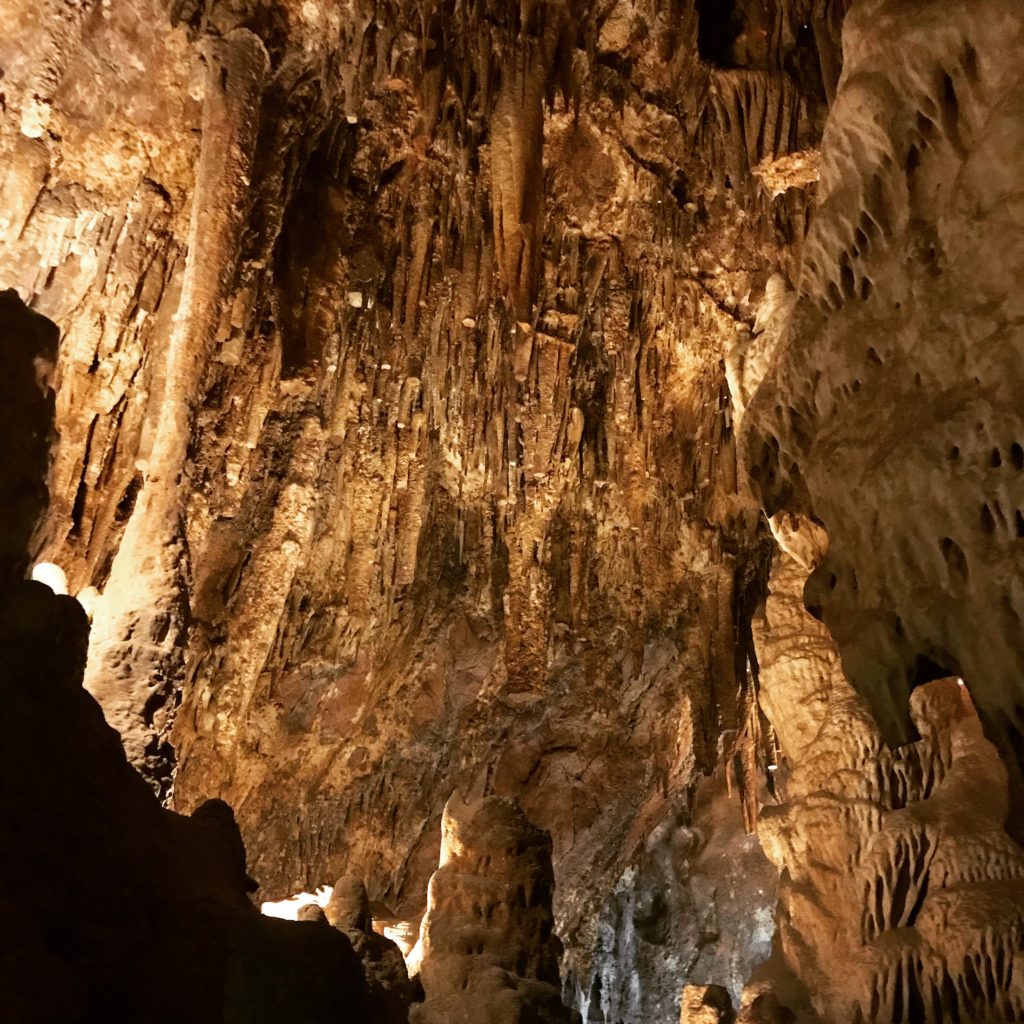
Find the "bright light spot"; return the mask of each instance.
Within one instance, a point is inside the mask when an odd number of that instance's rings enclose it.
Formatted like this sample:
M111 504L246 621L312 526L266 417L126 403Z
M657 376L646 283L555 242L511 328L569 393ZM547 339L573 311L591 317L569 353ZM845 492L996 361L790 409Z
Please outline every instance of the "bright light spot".
M331 897L334 888L330 886L321 886L313 893L302 892L284 900L264 902L261 906L261 913L265 916L288 920L297 920L299 910L303 907L313 903L325 908Z
M97 588L93 586L88 586L76 595L76 599L83 608L90 621L93 620L96 608L101 596Z
M31 574L32 580L43 583L49 587L55 594L64 595L68 594L68 587L66 575L60 567L53 563L42 562L35 565Z
M770 771L776 771L778 767L776 764L768 764L767 766L767 770Z
M959 677L958 676L957 681L960 687L964 687L965 685L963 678Z

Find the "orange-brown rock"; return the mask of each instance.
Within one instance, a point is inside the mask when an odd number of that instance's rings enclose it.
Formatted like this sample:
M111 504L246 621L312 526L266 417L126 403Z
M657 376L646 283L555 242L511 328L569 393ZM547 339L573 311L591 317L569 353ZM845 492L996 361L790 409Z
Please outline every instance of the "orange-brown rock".
M495 796L465 804L457 794L448 801L443 819L440 865L430 880L427 909L413 959L418 961L425 999L409 1016L413 1024L508 1024L527 1019L543 1024L564 1024L580 1018L562 1006L558 962L560 951L551 908L554 884L550 836L533 826L515 803Z

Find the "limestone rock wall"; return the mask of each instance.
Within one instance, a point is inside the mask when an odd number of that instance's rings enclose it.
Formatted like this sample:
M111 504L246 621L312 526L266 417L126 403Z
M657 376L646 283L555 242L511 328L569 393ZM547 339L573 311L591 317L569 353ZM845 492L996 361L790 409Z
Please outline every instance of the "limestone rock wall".
M742 1021L765 999L804 1021L1009 1021L1023 1018L1019 981L1022 851L1012 837L1020 828L1019 538L1013 512L1023 501L1017 469L1021 342L1013 268L1018 265L1021 70L1013 55L1024 26L1024 13L1015 3L915 4L866 0L852 6L844 27L844 68L821 147L821 180L796 291L767 316L764 344L733 350L731 379L744 407L742 446L783 553L773 568L764 619L755 623L760 704L779 744L771 802L761 810L758 835L781 871L776 954L748 985Z
M211 792L231 802L268 898L310 888L353 870L404 919L418 916L437 855L437 821L450 792L517 795L531 818L551 831L561 880L556 913L569 943L589 941L599 902L738 727L744 676L736 656L737 623L760 558L756 507L739 494L722 358L747 331L771 273L794 276L803 236L813 155L836 80L842 2L704 3L469 2L215 3L145 0L44 6L1 0L0 279L61 328L48 558L66 570L73 592L97 587L89 682L145 775L183 811Z
M753 970L770 956L775 928L778 870L766 857L756 835L747 834L738 792L726 789L726 765L714 777L700 782L689 800L675 808L648 837L636 859L615 882L597 917L594 937L572 949L562 962L567 1001L580 1010L584 1024L613 1021L678 1021L685 999L680 998L681 979L698 988L721 989L727 1000L737 1005Z
M913 4L865 0L851 10L844 33L845 67L822 147L820 198L806 245L792 327L748 413L751 464L770 514L781 509L811 513L828 529L829 551L807 584L807 603L830 626L852 686L866 698L890 743L915 738L908 697L913 686L950 674L965 678L988 735L1008 761L1016 801L1021 799L1022 664L1019 637L1024 523L1024 455L1020 401L1024 344L1020 323L1022 121L1024 80L1016 55L1024 34L1024 13L1015 1Z

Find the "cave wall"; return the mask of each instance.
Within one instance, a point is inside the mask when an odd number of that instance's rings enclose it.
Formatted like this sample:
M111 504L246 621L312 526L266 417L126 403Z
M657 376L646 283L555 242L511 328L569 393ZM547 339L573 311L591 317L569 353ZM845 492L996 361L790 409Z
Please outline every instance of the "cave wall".
M286 895L354 870L393 919L418 922L437 857L440 813L450 794L514 796L552 839L557 927L567 942L565 996L591 1020L674 1017L682 984L738 989L767 947L766 913L778 896L773 953L742 994L742 1021L998 1021L1021 1018L1021 853L1011 838L1021 793L1020 607L1021 456L1019 267L1022 13L1012 0L853 3L839 48L845 2L537 2L161 3L150 0L33 7L0 0L7 32L0 44L0 279L60 328L49 515L42 530L12 546L12 573L31 554L58 563L93 615L87 683L153 789L183 811L216 794L233 804L265 895ZM771 557L760 503L778 543L766 611L747 632ZM25 449L36 497L46 436ZM44 329L34 374L47 378L53 331ZM30 383L27 415L46 418ZM756 829L773 869L744 834Z
M754 622L759 701L778 743L773 799L759 813L759 836L781 873L776 949L743 994L745 1011L761 1000L789 1008L800 1021L1004 1021L1020 1019L1021 879L1018 630L1020 539L1012 516L1020 500L1018 465L1020 346L1014 275L1019 229L1021 74L1014 56L1024 23L1017 4L872 3L854 4L844 27L844 68L821 147L821 179L797 289L765 307L763 342L733 351L731 381L742 406L741 449L779 545L764 611Z
M589 942L599 903L656 826L677 815L698 775L727 754L746 713L736 625L764 557L756 505L739 492L722 358L748 330L770 274L795 275L815 171L812 153L836 84L841 3L703 5L638 2L261 4L127 2L47 8L38 16L4 0L0 277L61 328L49 559L93 599L89 685L153 786L185 811L210 794L232 803L265 895L287 895L357 869L397 916L418 916L437 853L437 821L449 793L517 795L530 818L553 833L559 930Z
M1024 83L1015 58L1024 30L1020 5L995 1L976 4L863 2L852 11L844 31L845 68L823 143L819 202L806 244L793 325L750 409L749 461L768 510L811 513L828 530L829 550L808 583L807 601L833 632L850 682L868 701L890 743L914 739L908 699L913 686L947 675L964 677L990 737L1008 761L1017 800L1021 794L1021 539L1024 534L1024 459L1021 437L1020 178Z
M776 802L762 808L759 823L760 844L782 872L776 918L778 929L775 958L757 970L745 996L747 1003L771 993L799 1008L805 997L824 1021L923 1023L946 1021L1013 1021L1024 1016L1021 933L1024 910L1024 852L1003 828L1010 806L1007 772L995 747L983 737L981 723L965 686L956 677L932 681L913 693L909 710L920 739L895 749L886 746L868 705L845 678L836 646L825 626L811 617L802 604L809 568L783 552L774 564L766 608L755 624L761 703L778 736L779 760L775 770ZM803 989L793 996L793 976Z

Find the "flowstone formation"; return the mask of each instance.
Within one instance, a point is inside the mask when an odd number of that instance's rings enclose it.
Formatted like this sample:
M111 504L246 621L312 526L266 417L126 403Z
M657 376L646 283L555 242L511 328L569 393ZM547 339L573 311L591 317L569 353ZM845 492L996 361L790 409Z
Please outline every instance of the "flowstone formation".
M781 869L777 960L756 973L746 1001L771 993L773 980L784 979L776 994L800 1012L810 1003L823 1021L862 1024L929 1024L952 1020L982 1024L1024 1019L1022 924L1024 920L1024 852L1003 829L1009 806L1006 771L995 748L986 740L966 687L954 677L932 682L912 694L910 714L921 739L895 750L887 748L867 705L844 678L838 653L827 629L804 610L802 593L808 569L783 553L774 565L765 613L755 624L761 704L774 727L781 752L776 781L780 803L763 808L758 829L765 850ZM795 997L785 981L795 976L802 989Z
M635 864L650 833L685 814L696 778L730 755L746 713L740 639L765 550L756 506L739 494L723 357L748 330L770 275L795 276L816 169L814 153L839 76L842 0L706 3L448 0L238 3L137 0L28 8L19 0L0 0L3 103L0 113L0 284L10 285L61 328L49 560L65 570L72 593L97 588L88 682L153 788L186 812L212 792L234 806L255 873L277 898L355 871L403 920L417 919L437 852L437 821L449 792L512 795L553 838L559 929L585 955L610 888Z
M1024 648L1020 643L1024 557L1024 426L1020 402L1024 338L1021 328L1024 213L1019 186L1024 160L1024 73L1015 56L1024 41L1024 12L1016 0L961 3L864 0L852 8L844 31L845 69L823 142L819 202L806 245L792 326L748 412L750 463L768 510L811 514L828 529L829 549L807 585L807 602L831 629L852 686L866 698L889 743L915 739L908 695L914 686L952 674L965 679L986 731L1010 767L1015 802L1024 797Z
M551 907L554 887L550 836L533 826L515 803L495 796L465 804L457 794L448 801L443 818L440 863L430 882L428 903L413 961L418 962L425 999L410 1015L411 1024L511 1024L526 1020L542 1024L579 1024L579 1015L565 1008L561 1000L558 960L561 945L555 934Z
M779 285L763 304L763 333L730 354L730 379L752 473L779 545L764 617L754 621L758 697L778 745L771 803L759 813L763 848L782 870L775 955L747 986L740 1021L767 999L799 1021L851 1022L1020 1021L1023 851L1006 832L1019 830L1018 637L1019 546L1011 511L1021 503L1014 454L1021 347L1010 267L1014 266L1017 213L1013 168L1020 169L1021 72L1004 47L1024 32L1024 14L1017 4L902 4L870 1L854 5L844 28L844 71L822 145L820 190L795 294Z

